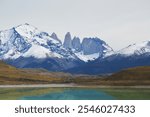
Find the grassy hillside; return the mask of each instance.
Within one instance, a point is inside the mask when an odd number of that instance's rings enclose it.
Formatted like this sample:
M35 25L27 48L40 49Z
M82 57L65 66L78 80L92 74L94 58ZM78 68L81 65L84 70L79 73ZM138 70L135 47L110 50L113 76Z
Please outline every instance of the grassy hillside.
M132 68L120 71L120 72L112 74L113 75L107 76L97 76L89 78L78 77L72 81L78 84L91 85L102 85L119 86L127 86L144 85L150 85L150 66L146 66L144 67L140 67Z
M60 83L74 83L82 85L100 85L119 86L125 86L144 85L150 85L150 66L140 67L132 68L120 71L120 72L113 74L109 76L93 75L95 76L85 75L73 75L65 73L57 72L49 72L45 70L41 69L18 69L9 65L5 64L4 62L0 61L0 85L11 84L11 85L16 84L41 84Z
M109 80L150 80L150 66L144 66L146 67L141 67L131 68L124 70L114 74L109 77Z
M139 67L131 68L124 70L121 71L112 75L107 78L107 81L112 82L113 85L118 85L116 84L121 85L150 85L150 66L142 66L144 67Z
M44 70L38 69L18 69L9 65L5 64L4 62L0 61L0 85L11 84L40 84L57 83L61 83L66 82L67 79L69 79L70 74L59 73L49 72Z

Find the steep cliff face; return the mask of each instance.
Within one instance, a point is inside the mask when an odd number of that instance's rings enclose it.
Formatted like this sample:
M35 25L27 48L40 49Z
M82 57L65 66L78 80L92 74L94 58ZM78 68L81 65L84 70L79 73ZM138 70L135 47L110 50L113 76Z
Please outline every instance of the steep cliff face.
M70 50L74 53L75 53L76 56L83 61L87 62L90 61L94 60L98 58L101 58L113 53L113 51L111 47L107 45L104 41L98 38L84 38L82 42L81 43L81 39L77 37L71 38L71 34L69 33L67 33L65 37L64 43L63 46L65 49L69 49Z
M63 47L66 49L72 49L72 40L70 32L69 32L65 35L64 44L63 42Z
M62 43L60 39L58 38L57 34L53 32L50 37L60 42L61 43Z
M100 39L96 38L84 38L82 44L82 46L83 54L86 55L97 53L103 54L102 53L103 49L102 42Z
M80 44L80 39L78 37L74 37L72 41L72 47L76 52L80 52L82 49L81 42Z

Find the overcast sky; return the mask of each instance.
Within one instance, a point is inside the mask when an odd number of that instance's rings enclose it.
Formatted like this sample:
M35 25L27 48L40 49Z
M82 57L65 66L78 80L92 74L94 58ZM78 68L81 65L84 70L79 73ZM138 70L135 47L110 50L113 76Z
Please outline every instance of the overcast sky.
M150 40L150 0L0 0L0 30L5 30L17 25L27 23L31 24L35 26L40 30L45 31L49 33L56 32L60 38L64 38L64 35L69 31L74 36L78 36L82 38L85 37L98 37L102 39L108 43L114 50L117 50L127 46L135 42L141 42L146 40Z

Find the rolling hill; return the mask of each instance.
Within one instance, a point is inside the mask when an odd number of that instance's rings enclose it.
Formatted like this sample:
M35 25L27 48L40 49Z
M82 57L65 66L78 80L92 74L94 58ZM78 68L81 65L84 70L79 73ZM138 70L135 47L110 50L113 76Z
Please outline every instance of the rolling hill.
M138 67L126 69L119 72L115 73L111 75L105 76L93 76L88 78L82 77L76 77L73 82L78 83L76 84L89 85L99 85L116 86L139 86L139 85L141 86L150 85L150 66L144 66L142 67Z
M73 75L68 73L58 72L50 72L46 70L42 69L19 69L11 66L1 61L0 62L0 85L5 85L24 84L45 84L60 83L58 84L67 83L73 83L79 85L83 85L87 86L92 85L97 85L101 86L105 85L110 86L135 86L150 85L150 66L137 67L133 68L126 69L119 72L115 73L111 75Z
M5 64L4 62L0 61L0 85L7 85L11 84L9 85L18 84L43 84L54 83L58 83L62 82L60 83L67 82L64 80L69 79L70 74L66 74L59 72L55 73L53 72L49 72L43 69L18 69L9 65Z
M113 85L150 85L150 66L141 66L143 67L128 68L130 69L123 70L110 76L106 79L104 80L111 82L112 82Z

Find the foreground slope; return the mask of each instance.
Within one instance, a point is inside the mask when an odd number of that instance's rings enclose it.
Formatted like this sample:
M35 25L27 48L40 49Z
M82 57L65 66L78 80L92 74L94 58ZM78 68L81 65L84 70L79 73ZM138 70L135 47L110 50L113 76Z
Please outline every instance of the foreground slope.
M145 86L149 85L150 87L150 66L139 67L127 69L111 75L72 75L67 73L57 72L49 72L43 69L19 69L6 64L5 63L0 61L0 85L4 85L23 84L53 84L57 83L61 84L68 83L70 84L71 83L79 85L83 85L87 86L91 85L104 86L102 85L111 86Z
M0 61L0 85L5 85L5 84L9 85L18 84L40 84L57 83L62 83L66 82L65 80L71 75L69 74L60 73L56 72L58 73L49 72L45 70L41 69L18 69L9 65L5 64L4 62Z
M135 86L133 85L150 85L150 66L142 66L144 67L139 67L131 68L124 70L121 71L112 75L102 81L110 82L108 84L112 83L110 84L113 85L120 85L124 86L129 85Z
M107 79L112 80L140 80L138 81L146 80L150 80L150 66L142 66L143 67L128 68L130 69L123 70L108 77L110 78Z
M83 77L84 76L80 77L76 77L73 82L79 84L89 85L93 85L104 86L102 85L111 86L150 86L150 66L142 66L144 67L139 67L131 68L124 70L121 71L108 76L97 76L99 75L95 76Z

